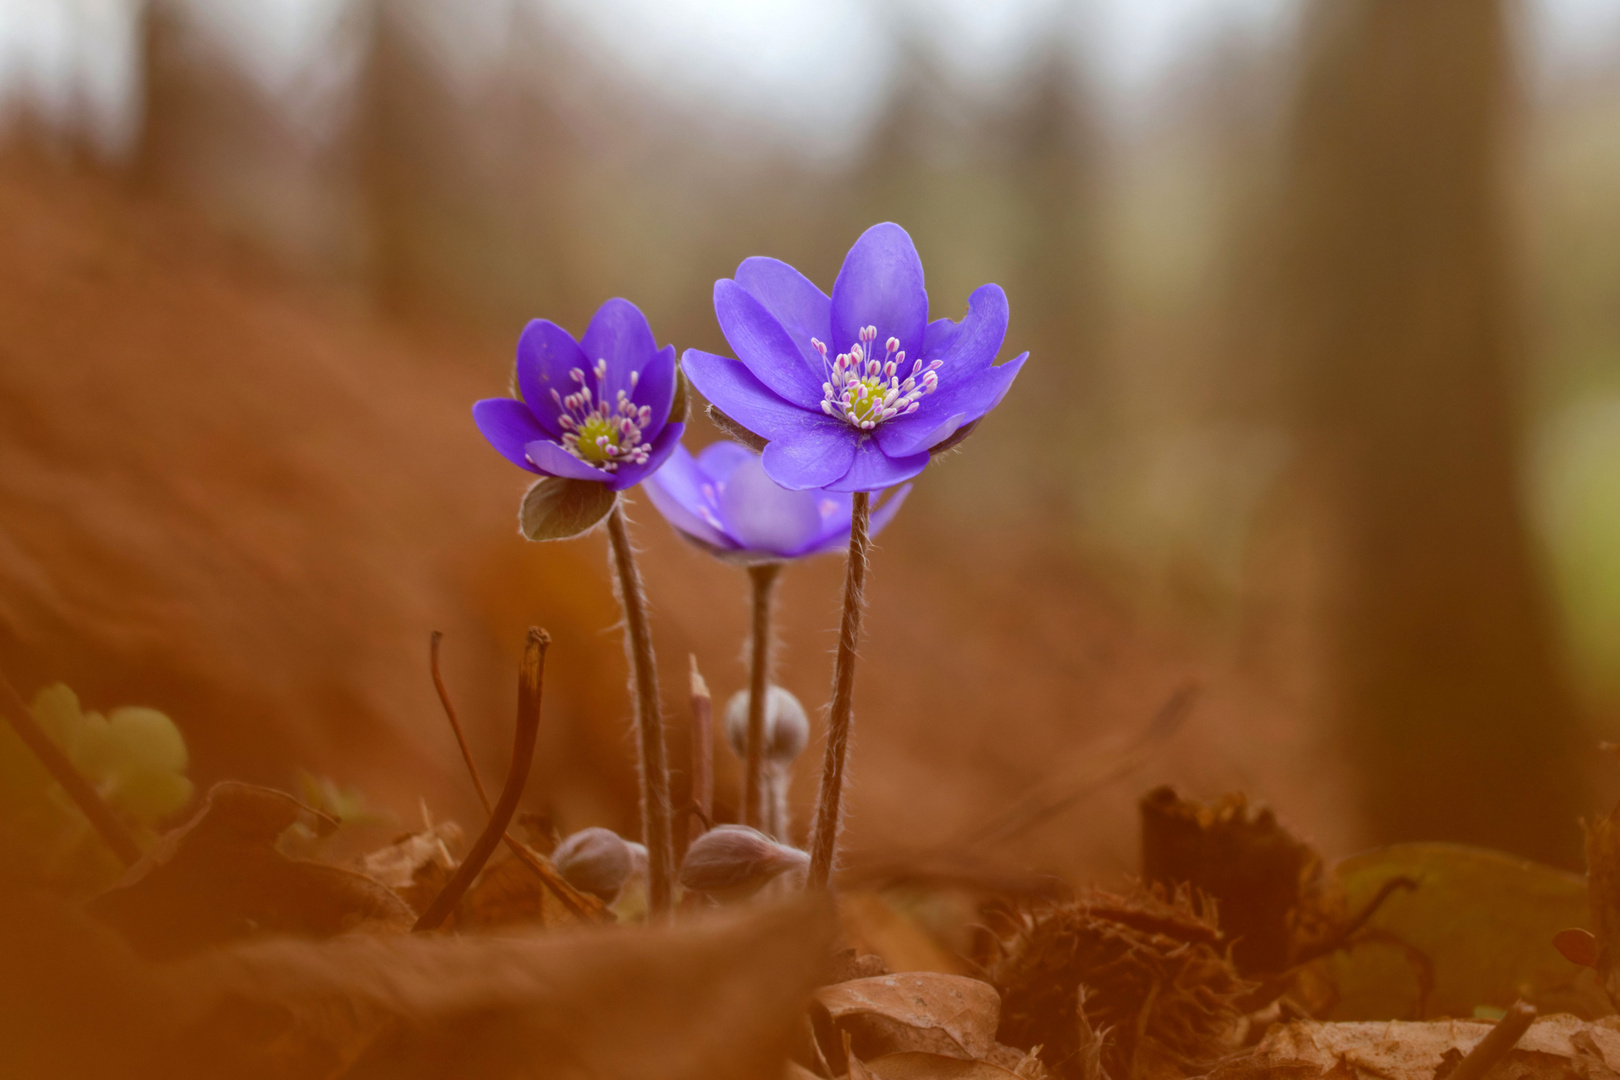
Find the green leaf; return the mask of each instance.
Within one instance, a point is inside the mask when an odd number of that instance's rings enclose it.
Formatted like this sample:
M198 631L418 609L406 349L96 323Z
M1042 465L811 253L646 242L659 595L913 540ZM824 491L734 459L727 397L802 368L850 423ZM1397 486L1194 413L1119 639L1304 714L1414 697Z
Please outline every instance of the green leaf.
M578 536L588 531L602 521L614 507L618 495L604 484L585 480L545 477L530 487L522 501L519 518L521 531L526 538L535 541L561 540Z
M690 384L682 369L677 368L676 379L676 384L672 407L668 418L668 422L686 423L689 418L692 394Z
M1572 964L1556 951L1552 940L1559 931L1589 922L1587 885L1583 877L1491 850L1442 843L1406 843L1357 854L1338 863L1334 872L1344 889L1349 911L1359 911L1388 879L1403 875L1420 882L1414 891L1393 893L1367 923L1365 939L1316 963L1337 987L1340 999L1329 1017L1334 1020L1384 1020L1417 1018L1425 965L1431 968L1433 981L1422 1010L1425 1018L1474 1016L1480 1007L1501 1009L1521 996L1545 1012L1570 1012L1587 1018L1613 1011L1592 970Z
M708 418L726 436L757 451L762 451L768 442L726 415L711 403L707 409Z

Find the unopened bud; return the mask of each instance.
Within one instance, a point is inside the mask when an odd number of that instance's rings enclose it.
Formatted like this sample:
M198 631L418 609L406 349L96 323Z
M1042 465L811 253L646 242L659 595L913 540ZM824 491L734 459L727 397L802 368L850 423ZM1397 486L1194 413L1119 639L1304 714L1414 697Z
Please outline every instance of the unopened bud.
M806 712L797 697L783 687L772 685L767 689L762 758L767 764L786 765L795 760L804 749L809 739L810 727ZM726 731L728 741L739 758L745 758L750 694L744 689L733 695L727 704Z
M611 902L634 872L636 864L636 849L642 845L629 843L610 830L602 827L591 827L579 831L562 840L552 855L553 861L561 875L575 888ZM645 866L645 848L640 855Z
M683 888L708 894L720 899L739 899L753 894L784 873L802 870L808 866L809 856L804 852L773 841L758 831L742 825L722 825L708 831L692 843L681 866L678 880Z

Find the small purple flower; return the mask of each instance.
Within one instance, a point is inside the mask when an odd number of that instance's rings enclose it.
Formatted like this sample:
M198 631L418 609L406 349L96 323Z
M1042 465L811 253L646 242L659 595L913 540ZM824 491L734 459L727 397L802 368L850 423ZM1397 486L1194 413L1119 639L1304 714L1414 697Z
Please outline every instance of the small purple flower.
M720 441L705 448L695 457L681 446L658 474L648 478L644 489L655 507L681 535L713 554L729 561L749 563L783 561L842 549L848 543L853 496L846 492L785 489L772 480L762 467L760 455L734 442ZM872 513L870 531L874 536L895 516L911 487L906 484Z
M476 425L493 447L514 464L538 474L601 483L614 492L629 488L658 469L678 445L685 424L670 421L677 385L674 345L659 350L643 313L625 299L611 299L597 311L580 341L549 320L531 320L521 335L517 350L516 381L519 397L479 400L472 409Z
M910 238L900 226L887 222L867 229L847 255L829 297L791 266L771 258L749 258L740 265L735 278L716 281L713 300L721 328L740 361L687 349L682 366L692 383L728 419L767 441L762 466L783 487L869 493L918 476L932 454L955 444L1003 398L1028 355L994 366L1010 318L1005 293L992 283L975 290L963 321L929 320L922 265Z

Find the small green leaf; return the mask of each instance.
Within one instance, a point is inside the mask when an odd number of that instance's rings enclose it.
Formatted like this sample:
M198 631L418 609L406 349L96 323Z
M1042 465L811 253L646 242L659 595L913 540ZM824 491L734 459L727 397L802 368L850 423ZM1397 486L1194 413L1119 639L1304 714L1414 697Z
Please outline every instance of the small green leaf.
M562 540L578 536L588 531L605 518L615 505L617 494L604 484L583 480L545 477L531 486L524 496L520 510L520 529L525 537L534 541Z
M728 416L712 404L707 407L707 414L711 422L726 436L757 451L762 451L767 444L767 440L763 439Z
M675 391L671 410L668 418L668 422L686 423L689 418L692 394L690 384L682 369L677 368Z

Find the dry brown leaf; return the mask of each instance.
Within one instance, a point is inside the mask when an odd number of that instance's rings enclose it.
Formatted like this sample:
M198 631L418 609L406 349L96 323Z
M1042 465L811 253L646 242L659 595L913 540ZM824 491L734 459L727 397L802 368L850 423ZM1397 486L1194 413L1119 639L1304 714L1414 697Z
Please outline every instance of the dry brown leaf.
M355 870L285 857L275 847L278 836L295 822L313 820L329 828L332 821L282 792L237 782L216 783L192 820L165 835L119 884L91 901L90 912L121 933L139 953L154 958L171 957L239 938L277 932L326 937L356 928L406 929L414 919L408 904L383 884Z
M455 822L442 822L420 832L406 834L388 845L366 854L357 861L359 871L389 887L404 899L417 915L425 910L447 882L459 863L453 851L459 849L463 836L461 828Z
M582 921L567 910L534 870L516 858L508 858L486 867L459 906L456 914L457 928L488 928L526 924L561 927L582 925Z
M1301 1080L1377 1077L1383 1080L1430 1080L1452 1069L1492 1028L1488 1022L1448 1020L1425 1022L1362 1022L1328 1023L1302 1021L1272 1028L1252 1053L1223 1064L1211 1074L1212 1080L1256 1080L1280 1076ZM1517 1080L1595 1080L1611 1078L1620 1072L1620 1020L1613 1018L1588 1023L1566 1013L1538 1019L1492 1074Z
M811 1014L823 1052L836 1069L842 1050L840 1035L850 1036L859 1055L867 1059L904 1051L923 1051L956 1058L981 1059L991 1054L1000 1017L1000 997L990 984L967 977L917 971L853 980L817 990Z
M988 1061L970 1060L917 1051L883 1055L866 1063L866 1071L878 1080L1020 1080L1019 1074Z

